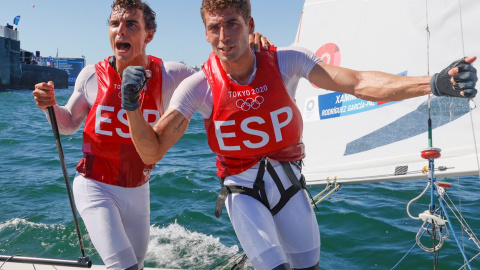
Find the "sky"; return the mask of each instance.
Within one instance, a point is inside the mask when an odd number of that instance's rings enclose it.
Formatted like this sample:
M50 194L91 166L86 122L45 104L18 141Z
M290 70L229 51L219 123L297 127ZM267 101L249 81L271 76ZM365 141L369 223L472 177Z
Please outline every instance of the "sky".
M97 63L113 53L109 41L107 19L110 15L112 0L0 0L0 25L13 24L14 16L21 15L18 27L21 49L33 52L40 51L41 56L46 57L50 56L55 57L58 49L58 56L77 58L85 56L87 65ZM147 53L161 58L165 61L183 62L189 66L200 66L207 58L212 46L206 42L204 28L200 15L201 0L147 0L147 2L157 14L157 31L152 42L147 45ZM251 0L252 8L252 16L255 20L256 30L274 42L275 46L288 46L294 42L303 8L303 0Z

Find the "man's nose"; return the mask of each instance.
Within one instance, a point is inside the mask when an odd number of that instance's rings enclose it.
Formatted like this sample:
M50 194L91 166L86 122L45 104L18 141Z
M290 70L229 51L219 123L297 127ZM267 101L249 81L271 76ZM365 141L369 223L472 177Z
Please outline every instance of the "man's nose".
M228 30L225 28L227 27L221 26L220 31L220 40L223 41L228 40L229 38Z
M126 33L126 27L125 23L121 22L118 27L117 30L117 35L122 36L124 36Z

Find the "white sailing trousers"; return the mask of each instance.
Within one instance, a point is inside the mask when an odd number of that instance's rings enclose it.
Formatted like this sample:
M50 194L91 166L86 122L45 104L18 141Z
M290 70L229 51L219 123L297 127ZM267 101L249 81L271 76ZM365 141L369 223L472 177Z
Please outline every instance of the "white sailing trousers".
M319 262L320 250L320 234L316 217L310 204L305 190L302 189L294 195L282 209L274 216L261 202L250 196L237 193L229 194L226 201L226 208L238 238L247 256L256 270L267 270L288 262L292 268L308 268ZM251 188L258 172L258 165L240 174L225 178L225 185L241 185ZM271 209L280 201L280 193L269 172L265 171L264 179L267 196ZM292 185L282 166L277 162L270 160L285 189ZM300 178L300 171L296 166L292 166L296 176Z
M85 224L92 242L108 269L126 269L138 263L138 269L142 269L149 241L150 220L149 183L143 185L135 188L127 188L105 184L100 182L85 178L77 173L73 186L73 190L76 206Z

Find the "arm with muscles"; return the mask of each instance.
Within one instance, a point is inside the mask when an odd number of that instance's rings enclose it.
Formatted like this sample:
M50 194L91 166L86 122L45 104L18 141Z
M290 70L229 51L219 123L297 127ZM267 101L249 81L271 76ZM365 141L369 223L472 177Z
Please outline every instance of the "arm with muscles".
M47 108L53 105L59 130L59 132L64 135L70 135L77 131L88 113L88 103L85 97L81 91L79 91L76 84L75 89L66 106L59 106L55 98L54 82L50 81L47 83L44 82L36 84L33 92L34 98L38 107L44 111L47 116L48 121L50 121L48 115Z
M165 113L155 125L154 127L147 123L143 117L142 112L138 109L134 111L127 111L127 115L130 128L131 137L138 152L144 163L149 164L154 164L161 160L168 150L180 139L187 129L189 121L187 119L183 114L176 110L172 109L168 109Z
M188 125L188 121L185 116L176 110L170 109L161 117L154 127L146 122L140 109L139 97L144 85L146 81L145 76L147 72L144 67L138 67L130 66L124 69L121 89L122 93L122 106L126 111L129 124L131 137L138 152L144 163L149 164L154 164L161 160L165 154L183 135Z
M469 57L464 60L463 67L457 67L456 62L451 65L432 77L430 76L420 76L414 77L402 76L376 71L357 71L339 67L331 66L322 62L315 65L309 75L309 81L320 87L326 89L354 95L362 99L373 101L396 101L420 96L432 93L436 95L451 96L456 97L474 97L477 91L474 89L477 77L475 68L470 64L476 60L476 57ZM466 92L465 96L461 94Z

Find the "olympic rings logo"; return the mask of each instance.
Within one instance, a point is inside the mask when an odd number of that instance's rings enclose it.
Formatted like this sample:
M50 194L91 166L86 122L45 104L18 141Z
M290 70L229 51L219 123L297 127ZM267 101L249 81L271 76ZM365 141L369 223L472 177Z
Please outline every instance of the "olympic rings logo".
M246 100L240 99L239 98L236 102L236 106L244 111L247 111L251 109L258 109L263 102L264 102L264 98L262 96L258 96L254 98L247 98Z

